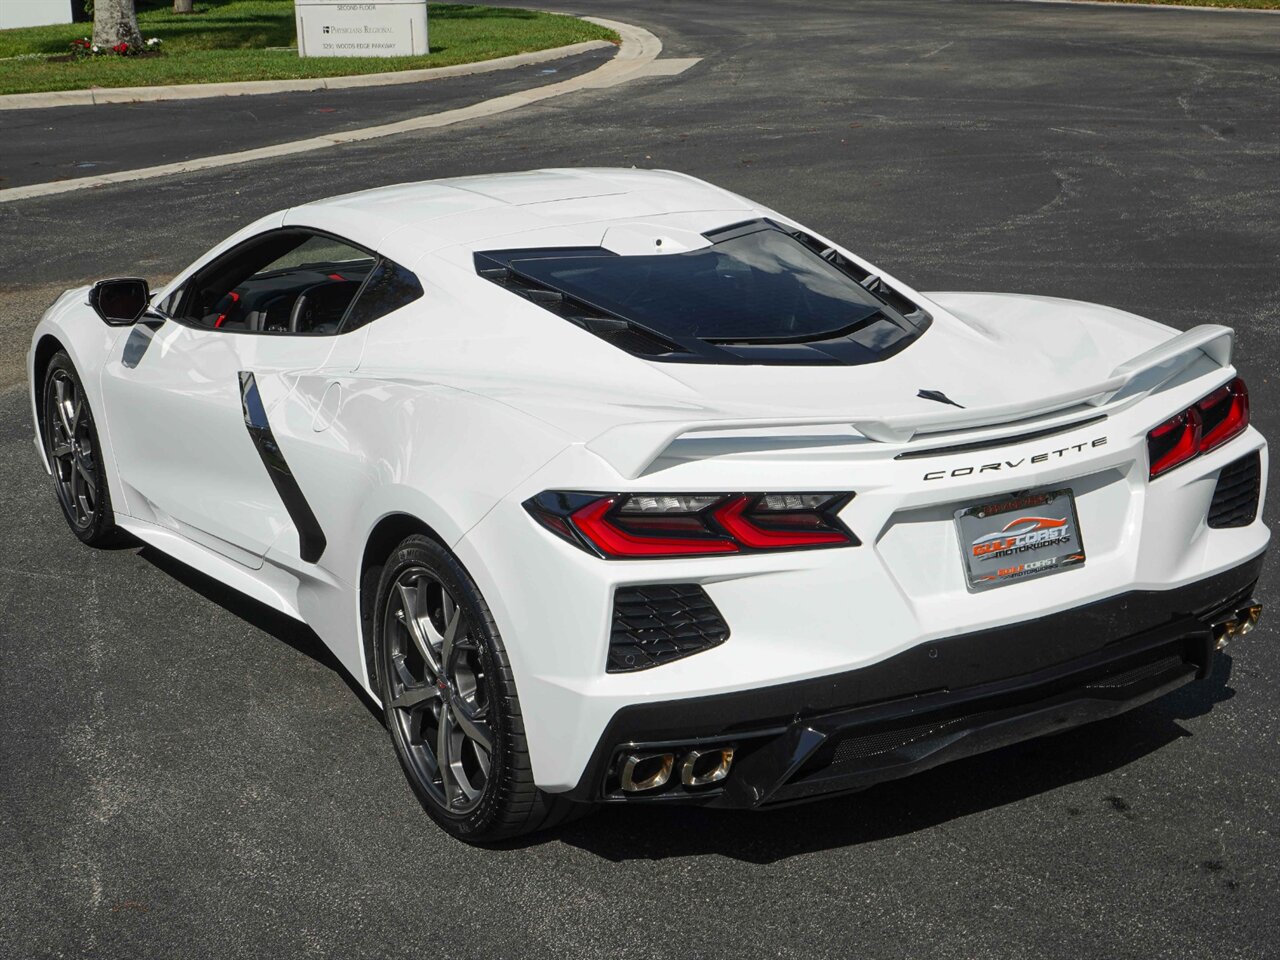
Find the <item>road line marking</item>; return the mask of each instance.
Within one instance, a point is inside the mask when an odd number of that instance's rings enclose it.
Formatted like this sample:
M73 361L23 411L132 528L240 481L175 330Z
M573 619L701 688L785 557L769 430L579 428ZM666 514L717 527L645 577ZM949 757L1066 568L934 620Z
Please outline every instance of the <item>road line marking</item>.
M473 119L491 116L580 90L608 88L644 76L660 53L663 45L657 36L640 27L600 18L586 17L589 21L617 31L623 40L616 56L591 72L559 82L494 98L465 107L401 121L231 153L130 170L16 187L0 190L0 203L10 202L129 182L201 171L302 153L414 131L443 127Z

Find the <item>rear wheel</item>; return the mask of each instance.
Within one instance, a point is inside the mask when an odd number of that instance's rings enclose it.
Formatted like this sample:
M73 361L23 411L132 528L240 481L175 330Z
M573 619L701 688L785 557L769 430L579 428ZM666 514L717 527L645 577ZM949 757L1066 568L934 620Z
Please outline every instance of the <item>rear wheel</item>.
M56 492L66 520L72 531L82 542L94 546L104 545L114 540L117 532L95 422L79 376L68 355L60 350L51 360L46 372L42 394L43 429L45 450L51 467Z
M381 571L373 620L379 690L393 744L411 786L428 813L449 833L468 842L491 842L547 828L589 808L541 792L534 784L517 692L507 655L486 602L461 564L440 543L416 534L403 541Z

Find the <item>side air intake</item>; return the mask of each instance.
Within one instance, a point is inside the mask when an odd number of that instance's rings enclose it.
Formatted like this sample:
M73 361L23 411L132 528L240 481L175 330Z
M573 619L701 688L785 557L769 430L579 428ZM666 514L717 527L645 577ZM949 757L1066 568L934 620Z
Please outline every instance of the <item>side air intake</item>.
M729 637L729 629L720 613L702 587L696 584L662 584L618 588L615 597L607 672L616 673L647 669L707 650L724 642Z
M1259 452L1254 452L1230 464L1222 470L1215 488L1208 515L1208 527L1213 528L1228 528L1248 526L1256 519L1260 496L1261 465Z

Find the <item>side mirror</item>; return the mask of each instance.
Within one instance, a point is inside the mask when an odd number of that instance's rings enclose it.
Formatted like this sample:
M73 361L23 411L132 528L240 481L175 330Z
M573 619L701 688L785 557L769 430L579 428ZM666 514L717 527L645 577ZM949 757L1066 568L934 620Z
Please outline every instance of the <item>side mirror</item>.
M146 280L139 278L118 278L98 281L89 291L88 300L89 304L106 324L118 326L131 325L141 317L149 304L150 298L149 286Z

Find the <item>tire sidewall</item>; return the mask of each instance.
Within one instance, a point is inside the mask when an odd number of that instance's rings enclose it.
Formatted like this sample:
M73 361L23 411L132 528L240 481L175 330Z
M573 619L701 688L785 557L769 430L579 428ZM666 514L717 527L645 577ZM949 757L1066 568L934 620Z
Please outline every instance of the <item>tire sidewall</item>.
M40 397L44 454L53 472L52 438L54 429L50 419L52 405L50 395L55 377L60 372L68 375L73 382L86 408L87 426L92 439L94 455L94 476L99 493L97 506L93 522L82 528L77 526L63 499L55 477L55 495L69 528L78 539L87 544L101 543L114 528L114 518L105 469L106 452L101 444L93 408L76 367L65 351L59 351L51 360L45 373Z
M424 809L444 830L461 839L481 839L500 821L511 768L510 721L506 705L514 698L505 688L500 661L505 661L501 641L487 605L468 573L444 547L424 536L412 536L402 543L385 563L378 586L372 625L374 641L377 691L384 705L384 718L398 758L407 780ZM435 576L464 610L475 638L480 641L480 656L488 686L489 722L495 741L490 770L481 802L473 811L460 815L446 811L422 782L416 767L411 762L392 708L388 706L390 698L389 670L390 642L384 632L387 604L396 580L407 569L420 566Z

